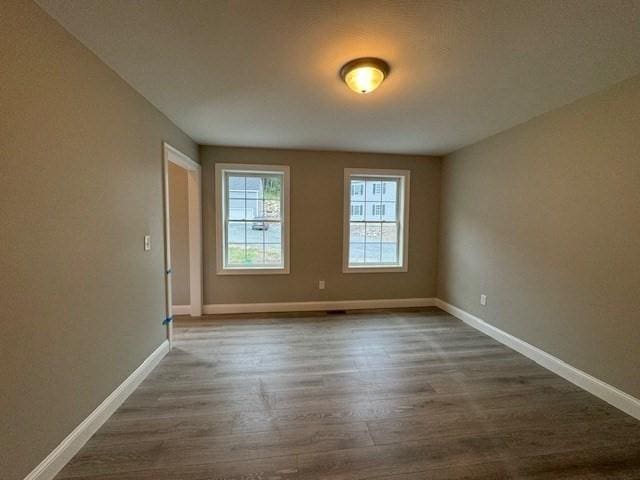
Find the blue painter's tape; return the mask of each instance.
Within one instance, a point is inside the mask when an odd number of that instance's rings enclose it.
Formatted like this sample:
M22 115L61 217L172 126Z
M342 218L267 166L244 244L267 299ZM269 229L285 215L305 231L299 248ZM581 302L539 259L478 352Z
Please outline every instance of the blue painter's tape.
M167 318L161 323L164 325L168 325L173 319L173 317L171 316Z

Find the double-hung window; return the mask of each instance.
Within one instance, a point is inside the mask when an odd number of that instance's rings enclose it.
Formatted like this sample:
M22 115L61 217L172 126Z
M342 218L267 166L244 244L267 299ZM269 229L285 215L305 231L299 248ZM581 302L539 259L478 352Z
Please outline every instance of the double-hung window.
M398 170L345 169L344 206L344 223L343 272L376 272L407 271L409 200L409 171Z
M229 164L216 164L216 181L217 197L216 208L217 270L219 274L289 273L289 168L285 166Z

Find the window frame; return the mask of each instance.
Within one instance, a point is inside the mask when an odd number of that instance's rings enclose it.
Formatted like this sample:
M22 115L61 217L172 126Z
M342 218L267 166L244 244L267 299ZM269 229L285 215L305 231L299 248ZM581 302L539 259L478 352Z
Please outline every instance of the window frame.
M377 273L408 272L409 213L410 193L410 170L380 169L352 168L344 168L343 223L343 264L342 269L343 273ZM398 195L398 223L400 224L399 233L401 237L398 242L399 253L398 257L402 262L395 265L365 265L359 266L349 265L351 196L351 177L393 178L399 180L398 184L401 191Z
M288 165L265 165L247 164L215 163L215 187L214 191L216 222L216 274L221 275L253 275L290 274L290 170ZM226 215L225 174L228 172L236 173L267 174L277 173L283 175L281 214L283 253L283 266L235 267L226 266L224 255L226 248L225 213Z

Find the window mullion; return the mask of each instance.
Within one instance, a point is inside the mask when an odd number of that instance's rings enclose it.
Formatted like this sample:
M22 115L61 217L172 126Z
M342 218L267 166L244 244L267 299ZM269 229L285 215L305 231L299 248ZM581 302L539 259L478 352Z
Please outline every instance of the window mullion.
M379 263L382 264L382 251L383 247L382 230L382 223L380 223L380 224L379 234L380 242Z

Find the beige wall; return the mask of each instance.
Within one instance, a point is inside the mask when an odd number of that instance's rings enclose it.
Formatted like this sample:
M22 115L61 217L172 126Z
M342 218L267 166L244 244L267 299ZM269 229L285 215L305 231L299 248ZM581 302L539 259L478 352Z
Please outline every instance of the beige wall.
M195 159L198 152L193 142L97 58L29 0L3 1L0 17L2 71L0 85L0 221L0 293L4 319L0 339L0 476L7 480L22 479L101 402L165 339L164 318L162 167L162 140L166 140ZM143 235L152 235L153 251L143 251Z
M440 159L427 157L390 155L216 147L205 146L199 148L203 171L204 285L205 304L238 303L425 297L433 297L436 291L437 231L439 207ZM289 165L291 178L291 273L287 275L215 275L215 218L214 163L244 163ZM405 273L342 274L343 180L344 167L411 169L409 256L409 271ZM326 290L318 290L319 279L326 280Z
M601 93L588 97L450 155L444 161L443 172L439 277L439 297L597 377L640 398L640 75ZM488 294L488 305L482 308L478 302L481 293Z
M189 278L189 229L188 206L188 177L187 170L169 162L170 232L171 263L172 275L172 305L190 305Z
M439 216L441 223L438 293L440 297L640 398L640 342L638 323L640 312L640 76L610 90L594 95L455 153L444 160L442 210L439 205L441 162L438 158L385 155L206 147L199 149L203 164L205 303L226 303L424 297L435 296ZM2 71L0 130L0 288L5 320L0 341L0 385L11 385L0 394L0 462L3 479L22 479L164 340L162 141L166 140L196 160L199 154L194 143L98 59L30 1L5 0L0 17ZM290 164L292 195L291 275L266 276L215 276L214 162ZM344 167L400 168L412 170L409 273L342 274L342 184ZM152 234L153 251L143 252L143 235ZM488 294L488 307L479 307L479 294ZM318 291L317 280L325 279L328 289Z

